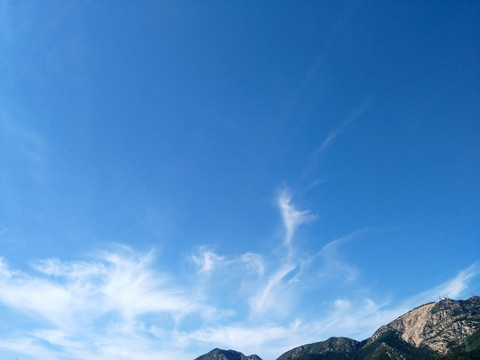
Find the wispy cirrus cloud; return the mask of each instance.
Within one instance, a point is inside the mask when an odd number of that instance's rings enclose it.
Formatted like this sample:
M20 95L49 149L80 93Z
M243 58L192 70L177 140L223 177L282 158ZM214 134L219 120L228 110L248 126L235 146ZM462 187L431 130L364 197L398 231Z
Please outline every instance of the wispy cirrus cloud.
M324 153L334 142L341 134L345 132L348 127L355 121L362 116L368 107L368 101L364 101L363 105L353 110L350 116L345 120L336 128L328 134L322 142L317 147L313 152L311 156L311 160L307 168L303 172L301 177L304 179L313 172L316 168L318 164L319 160ZM319 182L318 178L314 183L314 184Z
M296 254L294 244L292 243L297 230L301 225L313 220L317 217L308 210L298 210L293 203L289 189L283 189L277 198L277 206L280 211L284 233L283 242L279 247L287 250L284 252L280 251L276 261L270 267L270 271L261 278L249 299L250 308L253 316L257 316L273 312L280 315L287 313L295 301L294 289L301 274L302 263L306 260Z
M189 315L202 316L206 312L218 312L222 310L206 304L211 302L212 297L199 299L187 286L185 280L175 284L173 274L159 273L153 266L154 253L141 254L125 248L95 255L92 259L85 261L63 262L59 260L39 261L33 264L34 273L11 270L3 260L0 270L0 303L5 307L33 318L36 327L23 331L14 330L0 340L0 351L20 354L27 359L91 359L95 360L175 358L189 360L214 347L234 348L247 353L258 353L265 359L274 359L284 351L301 344L325 339L331 336L349 336L360 340L371 335L380 325L387 323L411 308L432 299L439 290L452 289L450 296L464 294L470 283L479 273L477 263L461 271L453 279L397 304L392 298L379 302L370 297L352 293L347 296L320 299L323 312L307 316L290 304L285 308L298 310L286 318L275 316L274 310L268 320L236 317L233 321L211 317L194 328L177 328L183 322L182 317L172 323L168 318L173 319L180 312L186 320ZM242 281L268 281L264 291L273 297L267 301L281 301L290 286L295 284L285 278L293 269L281 266L263 275L259 272L251 273ZM326 245L327 251L357 235L351 234ZM230 295L233 283L222 290ZM303 296L302 287L295 288L299 297Z
M202 329L189 333L181 333L177 334L177 339L180 343L193 341L211 344L218 344L218 346L230 348L232 344L238 344L237 349L248 354L253 353L261 354L262 357L272 359L280 355L279 350L282 346L281 342L290 341L299 329L300 321L294 321L284 326L272 324L266 324L255 326L250 326L247 324L235 324L211 328L213 327Z
M288 189L283 189L277 199L278 206L281 213L283 224L285 230L284 243L285 246L290 247L293 238L298 227L303 224L314 219L316 217L307 210L301 211L296 209L292 202L292 197Z
M206 303L184 283L177 283L173 274L162 273L155 269L153 252L142 254L122 245L109 252L98 252L88 261L64 262L58 259L39 260L31 264L32 271L26 272L11 269L3 259L0 263L0 304L33 320L38 328L18 334L12 333L8 342L0 341L0 350L9 350L36 358L63 359L157 359L168 354L185 355L189 350L176 348L170 344L171 338L158 339L152 323L163 322L167 333L172 333L178 323L190 316L206 319L222 312Z
M204 249L202 248L198 254L191 255L192 259L199 268L199 273L207 273L213 270L217 266L221 264L225 259L225 257L217 255L213 250Z
M451 279L430 289L411 297L405 301L408 308L426 302L437 301L441 298L446 297L454 299L469 295L470 284L480 273L480 267L479 263L475 263L461 271Z
M212 249L202 246L197 252L190 255L190 258L197 268L197 273L200 275L204 275L218 271L224 272L225 268L232 276L237 272L228 271L233 267L241 270L244 275L254 273L252 274L262 275L265 270L265 260L263 256L259 254L251 252L247 252L240 255L230 256L220 255Z
M269 275L265 282L255 294L251 297L249 302L252 310L255 316L268 312L285 313L290 304L290 291L294 284L294 278L286 279L289 274L294 271L297 265L293 264L287 264L277 269L273 273Z
M330 147L334 140L344 132L349 125L357 119L363 114L367 107L367 102L359 108L355 109L352 113L339 127L335 129L330 133L327 136L318 147L314 150L314 158L318 158L328 147Z
M314 254L303 251L294 239L298 227L314 218L308 210L298 210L288 192L282 192L277 202L285 232L284 241L277 243L277 248L265 254L249 252L233 255L224 255L210 247L200 247L189 257L193 272L183 277L171 271L159 271L154 251L140 253L126 246L116 246L107 251L94 252L82 261L63 261L59 259L43 259L31 262L29 272L12 269L4 260L0 260L0 312L12 313L30 320L32 325L28 330L14 329L0 340L0 353L19 353L26 359L78 360L87 358L97 360L176 358L190 360L214 347L234 348L245 353L257 353L267 360L273 360L286 350L304 343L324 340L331 336L349 336L359 340L369 336L380 326L423 302L436 300L439 295L456 297L464 295L480 271L477 263L461 271L450 280L431 289L402 301L376 294L358 281L361 276L360 270L342 258L342 245L366 235L369 229L359 230L326 243ZM318 304L314 311L303 309L304 297L317 296ZM346 292L337 292L339 277Z
M43 137L32 128L21 124L19 121L15 121L5 111L0 111L0 126L3 142L8 150L8 152L11 156L18 155L32 164L37 166L43 164L46 152L48 148L48 144L44 137Z
M3 290L0 294L0 302L20 312L45 320L49 324L60 327L67 327L78 323L78 319L85 319L92 321L97 317L107 313L113 312L126 321L131 321L140 316L150 313L164 313L173 316L187 316L187 314L208 312L208 306L204 305L183 287L174 284L172 276L154 271L152 264L153 253L139 254L128 248L123 248L118 252L110 252L100 253L94 261L66 263L56 259L35 262L31 267L38 273L33 275L11 270L3 260L0 264L0 284Z
M383 301L376 300L369 296L352 293L348 295L321 302L321 306L326 308L325 312L316 316L302 317L298 311L294 318L285 323L250 324L242 323L203 328L193 332L178 334L178 341L188 342L195 341L215 344L229 348L234 344L236 348L248 353L257 353L266 359L275 359L284 352L302 344L325 340L332 336L347 336L360 341L372 335L374 331L415 307L427 302L436 300L434 294L440 289L463 288L465 292L469 287L469 282L478 276L478 264L474 264L459 272L452 280L402 301L397 301L392 297L383 297ZM351 239L358 235L354 233L348 236L337 239L337 243ZM328 247L335 246L334 241ZM457 295L464 295L460 291Z
M359 270L355 266L344 261L341 255L341 246L348 241L352 241L365 233L369 229L363 229L361 230L357 230L351 233L333 240L325 244L315 256L322 259L322 264L319 273L319 278L330 279L341 278L347 281L352 281L358 278L359 274Z

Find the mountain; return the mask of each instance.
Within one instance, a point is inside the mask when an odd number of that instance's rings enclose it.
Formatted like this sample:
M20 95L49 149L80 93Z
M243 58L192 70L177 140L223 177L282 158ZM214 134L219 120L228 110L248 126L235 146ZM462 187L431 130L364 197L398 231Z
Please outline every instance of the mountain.
M332 359L373 360L398 360L421 359L431 360L438 359L480 359L480 297L474 296L467 300L459 300L443 299L436 303L429 303L418 307L401 316L390 323L379 328L372 337L361 342L346 338L331 338L325 341L301 346L293 349L280 356L277 360L328 360Z
M480 297L474 296L466 300L453 300L446 298L439 301L425 304L415 308L386 325L381 327L369 338L361 342L343 337L332 337L325 341L299 346L284 353L276 360L425 360L463 360L480 359ZM257 355L245 356L237 351L216 349L194 360L261 360Z
M384 333L390 331L398 333L404 341L416 347L424 346L436 352L444 355L453 347L463 344L466 338L472 335L480 329L480 297L473 297L465 301L456 301L449 299L444 299L436 303L429 303L414 309L385 326L376 331L369 341L370 343L374 341Z
M197 358L194 360L263 360L259 356L255 355L251 355L247 356L239 352L232 350L223 350L216 348L208 353Z
M349 354L355 352L361 347L361 343L355 340L343 337L330 337L328 340L300 346L289 351L280 356L277 360L292 360L306 357L309 358L313 355L330 355L330 357L335 354L339 357L342 353L347 359Z

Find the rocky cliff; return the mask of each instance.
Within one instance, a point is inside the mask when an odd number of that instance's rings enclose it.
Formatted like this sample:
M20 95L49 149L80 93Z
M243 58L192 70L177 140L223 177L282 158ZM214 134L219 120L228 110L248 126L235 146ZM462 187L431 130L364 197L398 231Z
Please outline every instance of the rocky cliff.
M425 346L437 353L441 354L445 354L452 348L464 344L466 339L480 329L480 297L476 296L464 301L460 300L443 299L436 303L430 303L416 308L398 318L389 324L381 327L369 340L369 344L377 339L384 333L392 330L398 333L404 341L416 347Z

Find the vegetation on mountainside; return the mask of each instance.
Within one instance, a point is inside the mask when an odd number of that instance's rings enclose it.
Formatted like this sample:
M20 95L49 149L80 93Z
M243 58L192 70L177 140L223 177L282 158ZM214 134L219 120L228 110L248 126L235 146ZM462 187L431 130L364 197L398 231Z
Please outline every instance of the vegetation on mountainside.
M345 337L332 337L324 341L299 346L284 353L276 360L480 360L480 297L474 296L467 300L453 300L444 298L437 303L425 304L414 309L401 316L390 323L379 328L372 337L361 342ZM261 360L257 355L246 356L232 350L225 350L215 349L195 360ZM468 334L472 336L464 337Z
M373 342L367 345L365 340L357 351L353 352L338 352L334 351L321 354L305 354L295 358L295 360L390 360L394 359L413 360L480 360L480 330L465 340L467 344L455 348L445 356L440 355L425 347L419 347L417 348L401 339L397 332L391 331L386 332Z

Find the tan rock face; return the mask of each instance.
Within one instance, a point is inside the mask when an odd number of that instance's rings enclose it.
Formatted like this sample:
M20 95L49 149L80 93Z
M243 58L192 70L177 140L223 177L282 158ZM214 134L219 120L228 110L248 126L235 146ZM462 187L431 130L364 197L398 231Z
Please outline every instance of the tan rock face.
M401 335L402 339L417 347L424 345L437 352L445 355L451 347L462 345L467 337L473 334L480 326L480 297L473 297L464 301L455 301L448 299L443 299L437 303L432 303L426 304L414 309L385 326L382 326L372 337L370 342L374 341L381 335L387 331L395 330Z
M435 306L435 303L431 303L420 307L413 310L407 313L399 319L398 318L397 330L403 332L402 339L412 344L417 347L426 339L424 337L425 327L427 323L430 318L431 309Z

